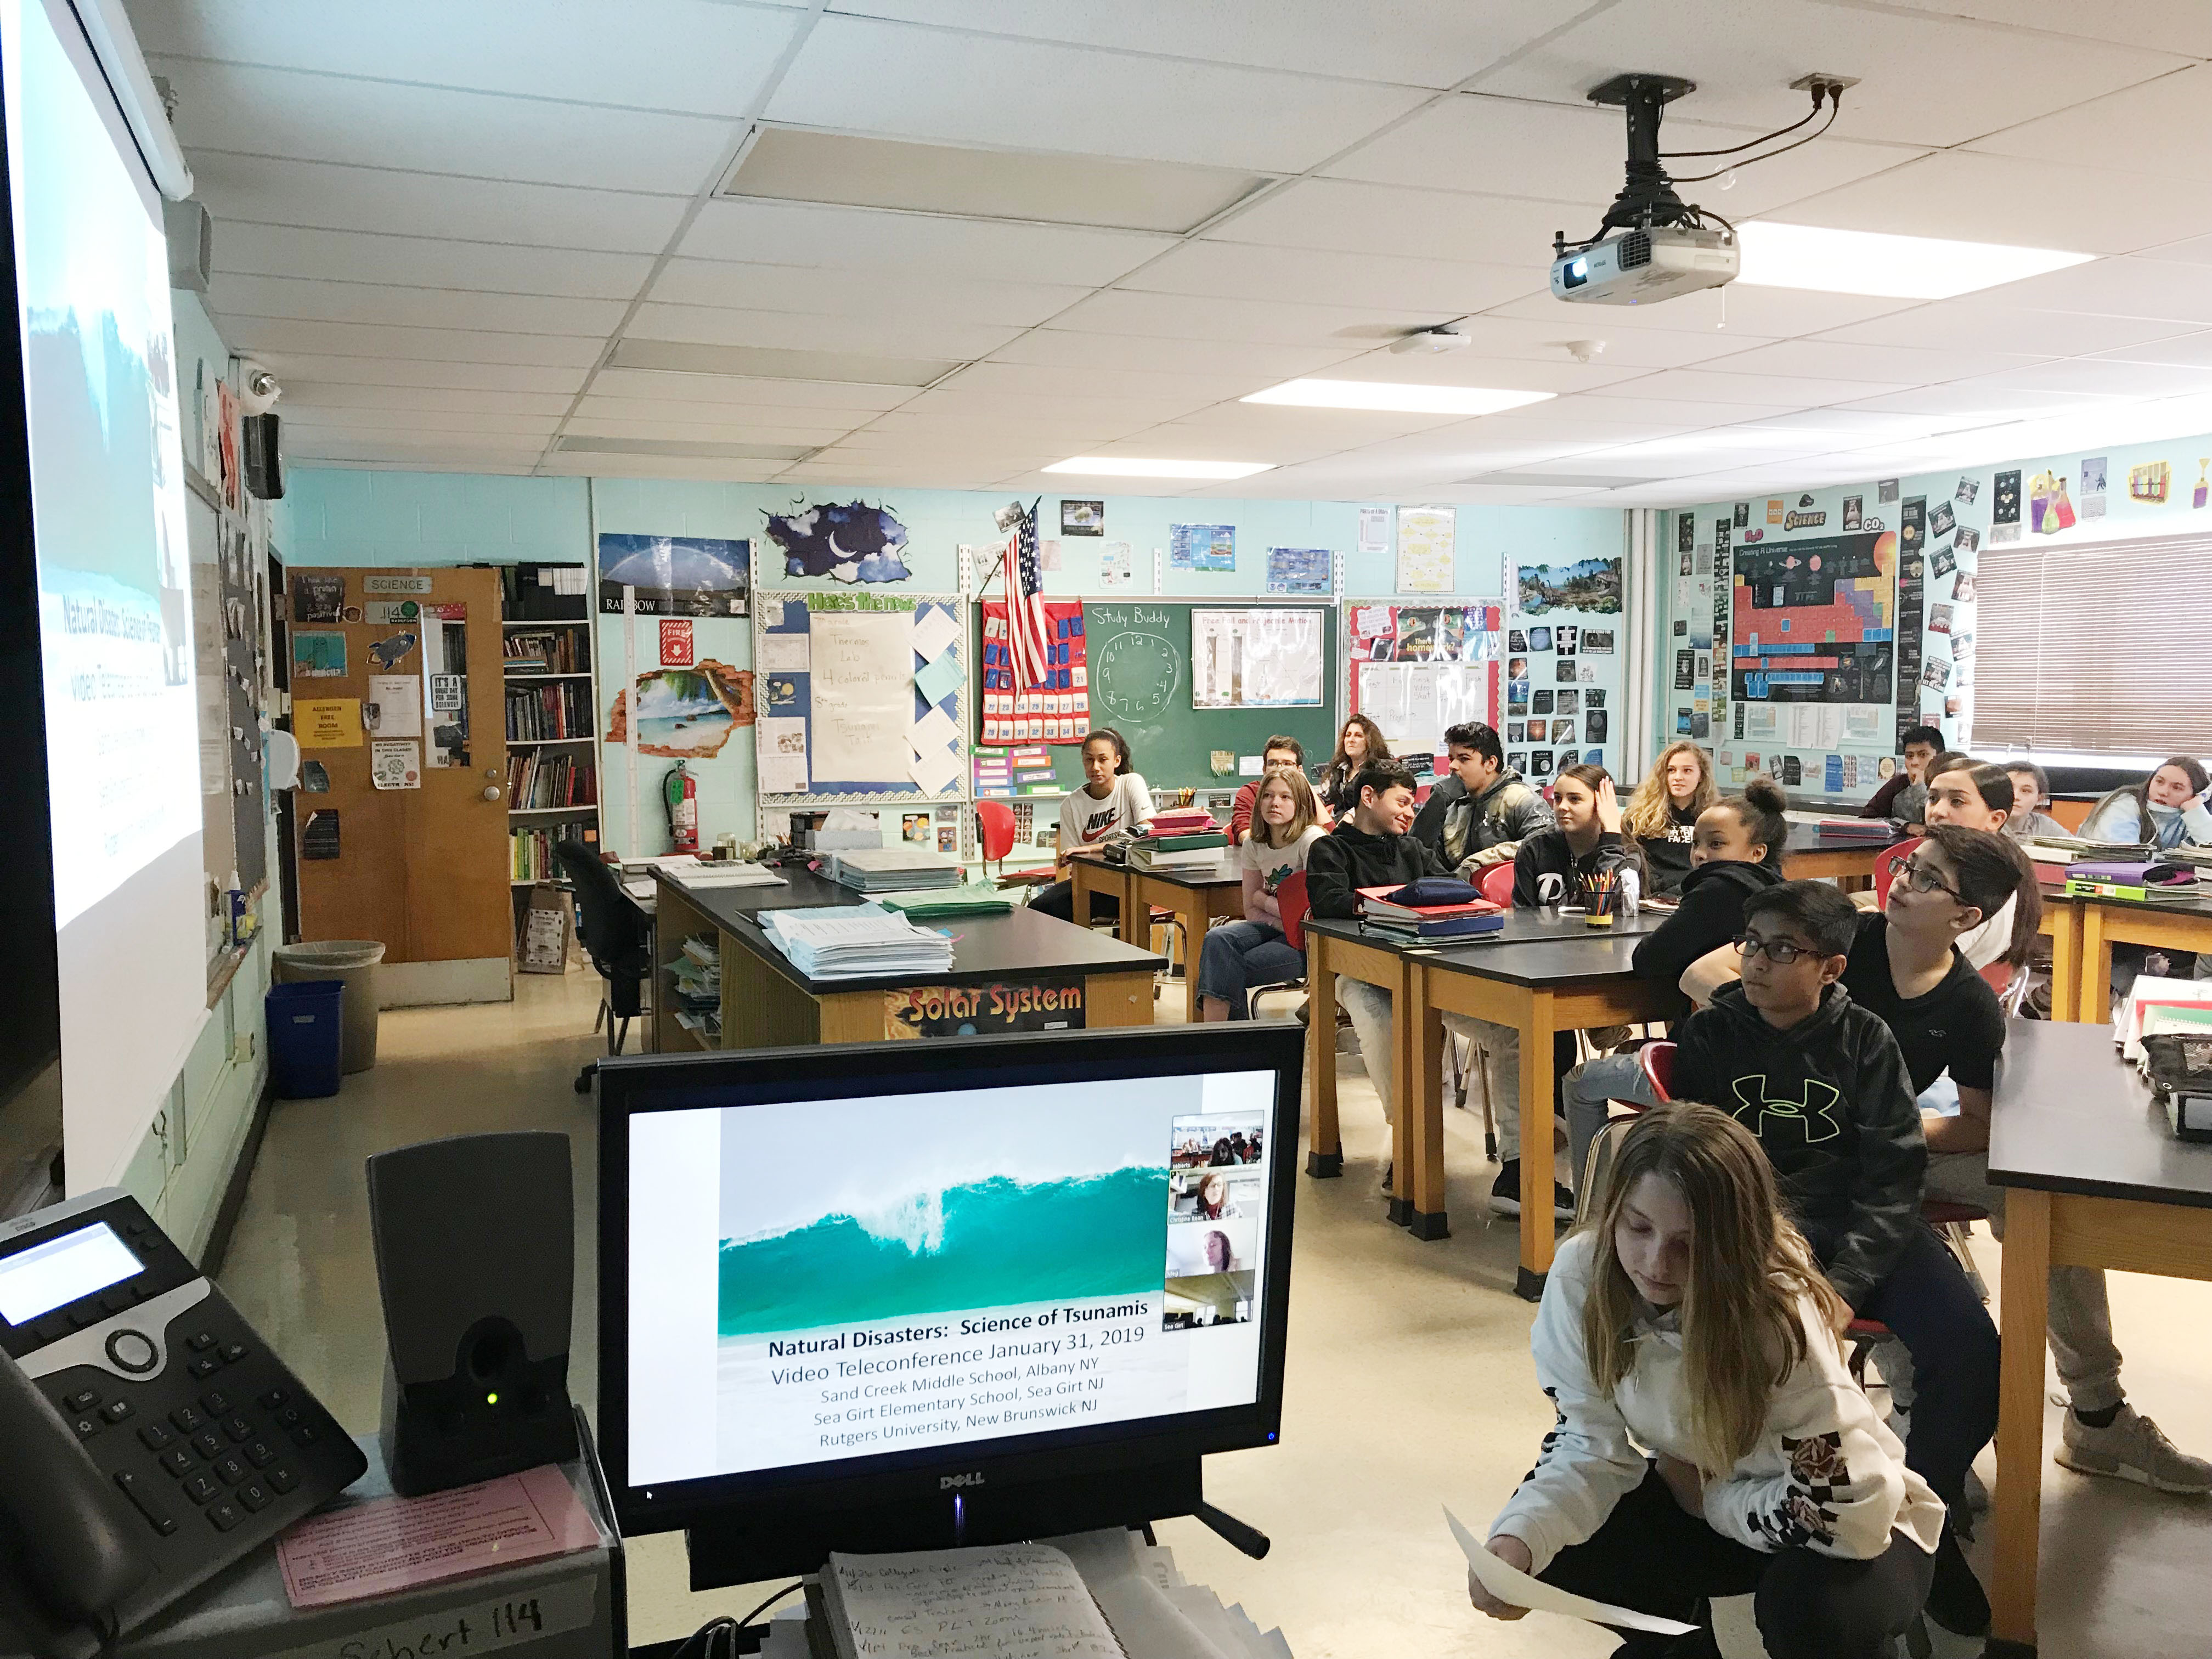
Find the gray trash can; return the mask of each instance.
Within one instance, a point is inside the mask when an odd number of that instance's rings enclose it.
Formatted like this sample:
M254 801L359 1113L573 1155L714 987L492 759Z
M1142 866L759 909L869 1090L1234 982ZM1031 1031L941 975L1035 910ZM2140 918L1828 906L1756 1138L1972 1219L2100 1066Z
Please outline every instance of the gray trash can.
M281 983L334 979L343 982L342 1019L342 1070L347 1073L369 1069L375 1063L379 1019L379 1002L375 969L386 954L386 946L381 942L357 940L309 941L276 946L273 951L276 981Z

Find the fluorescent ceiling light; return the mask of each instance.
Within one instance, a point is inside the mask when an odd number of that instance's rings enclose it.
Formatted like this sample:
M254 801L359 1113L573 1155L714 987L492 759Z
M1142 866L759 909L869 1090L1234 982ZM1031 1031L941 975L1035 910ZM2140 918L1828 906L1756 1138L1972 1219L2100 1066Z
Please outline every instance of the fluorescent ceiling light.
M1739 226L1741 250L1741 283L1877 296L1929 300L1948 298L2087 262L2097 256L2070 252L1776 223L1755 221Z
M1246 403L1336 409L1423 413L1485 415L1553 398L1556 393L1455 386L1380 382L1300 378L1240 399Z
M1272 469L1275 464L1135 458L1112 456L1073 458L1041 469L1047 473L1220 480L1233 480Z

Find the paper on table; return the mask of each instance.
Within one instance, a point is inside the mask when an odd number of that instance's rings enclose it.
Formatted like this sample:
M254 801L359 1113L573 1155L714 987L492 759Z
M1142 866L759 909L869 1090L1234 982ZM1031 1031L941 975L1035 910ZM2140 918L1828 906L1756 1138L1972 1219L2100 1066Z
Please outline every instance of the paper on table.
M915 673L914 684L927 702L938 705L960 684L963 675L956 656L948 653L938 656Z
M913 647L926 662L935 662L959 636L959 624L951 613L942 606L928 605L920 611L914 624Z
M277 1552L289 1598L295 1607L306 1608L356 1600L593 1547L600 1541L599 1530L559 1467L550 1465L422 1498L389 1497L307 1517L280 1537Z
M842 1616L864 1652L880 1654L927 1652L942 1659L1124 1659L1106 1618L1066 1555L1048 1546L1035 1543L865 1556L832 1554L822 1577L832 1618Z
M800 633L765 633L761 635L758 667L761 672L804 672L810 668L810 635Z
M1163 1584L1156 1568L1139 1558L1134 1536L1123 1528L1064 1537L1053 1540L1074 1565L1129 1659L1238 1659L1239 1649L1218 1645L1176 1599L1182 1587ZM1212 1601L1211 1592L1200 1589L1199 1595Z
M1479 1580L1492 1595L1510 1605L1557 1613L1605 1626L1667 1635L1687 1633L1696 1626L1590 1600L1560 1590L1519 1571L1487 1551L1446 1508L1444 1512L1449 1527Z

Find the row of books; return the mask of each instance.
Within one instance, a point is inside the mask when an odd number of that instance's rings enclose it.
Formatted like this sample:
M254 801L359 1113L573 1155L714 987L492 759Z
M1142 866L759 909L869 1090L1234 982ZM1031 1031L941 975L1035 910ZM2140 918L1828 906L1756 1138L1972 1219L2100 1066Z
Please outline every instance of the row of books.
M511 677L534 674L584 672L591 667L586 631L575 629L555 629L544 631L510 629L505 638L505 672Z
M552 854L555 842L574 833L574 830L519 829L510 832L512 880L517 882L559 881L563 876Z
M576 754L532 749L510 752L508 765L509 802L513 811L592 805L596 803L596 768L587 754Z
M1231 843L1224 830L1205 807L1182 804L1156 811L1141 833L1129 841L1126 852L1129 863L1140 867L1170 868L1212 866L1220 862Z
M590 684L586 681L564 681L540 685L507 686L506 692L506 736L510 741L588 737L592 734L592 714Z

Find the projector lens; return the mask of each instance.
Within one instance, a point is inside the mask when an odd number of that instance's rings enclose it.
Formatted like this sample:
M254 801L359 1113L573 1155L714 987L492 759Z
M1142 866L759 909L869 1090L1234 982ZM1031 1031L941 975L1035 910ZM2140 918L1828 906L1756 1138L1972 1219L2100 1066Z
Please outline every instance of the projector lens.
M1566 288L1573 288L1581 286L1587 283L1589 273L1587 260L1583 258L1577 258L1566 264L1563 284Z

